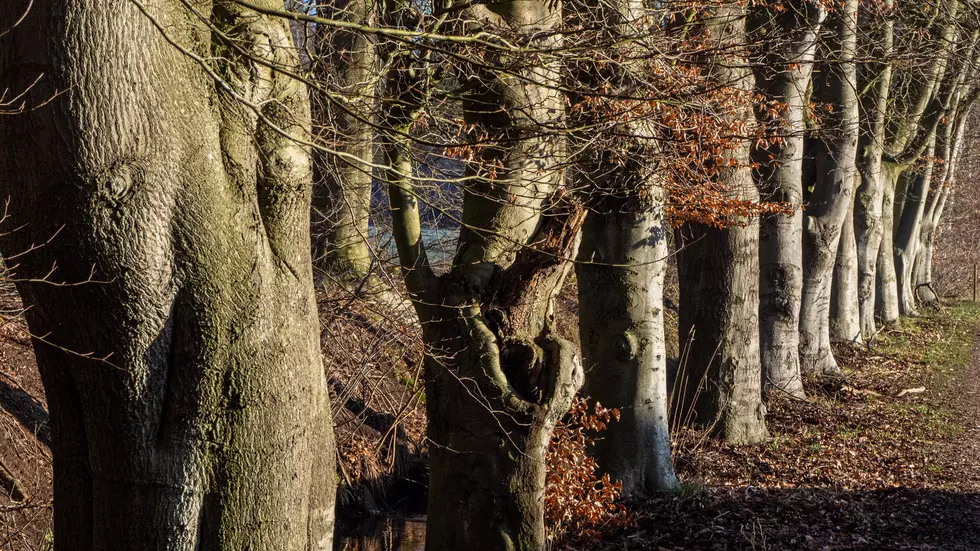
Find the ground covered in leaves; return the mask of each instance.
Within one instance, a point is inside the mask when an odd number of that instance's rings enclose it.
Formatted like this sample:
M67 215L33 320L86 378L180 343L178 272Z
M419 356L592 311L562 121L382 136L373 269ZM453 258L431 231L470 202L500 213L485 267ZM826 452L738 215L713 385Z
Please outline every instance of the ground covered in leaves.
M980 354L975 345L980 319L980 306L964 303L925 313L877 336L871 347L837 346L836 353L845 378L830 384L809 381L807 402L770 396L767 420L772 439L758 446L729 446L694 432L681 432L676 441L676 464L685 487L677 494L628 505L634 521L629 526L607 530L603 542L592 548L615 550L852 550L980 550Z

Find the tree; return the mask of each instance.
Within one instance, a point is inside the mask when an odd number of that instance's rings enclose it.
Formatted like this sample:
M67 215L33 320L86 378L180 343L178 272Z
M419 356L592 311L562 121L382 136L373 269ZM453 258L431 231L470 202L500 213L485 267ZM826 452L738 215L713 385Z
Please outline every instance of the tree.
M759 343L759 260L758 251L759 223L756 217L736 217L732 225L722 228L693 223L679 233L679 278L681 294L679 330L689 353L682 377L676 410L684 419L689 416L694 423L711 428L732 443L754 443L766 438L761 387L762 376ZM749 96L754 90L752 74L745 61L746 28L745 8L735 5L722 5L704 13L704 26L718 53L709 60L709 78L735 96ZM736 201L758 202L759 192L751 175L749 128L754 117L750 105L740 104L733 115L743 123L743 136L730 151L718 174Z
M665 43L663 34L643 35L643 22L651 13L639 2L625 2L617 6L593 2L567 2L566 23L599 30L585 34L589 42L599 46L608 60L579 59L569 72L570 119L570 149L582 152L575 156L569 179L588 209L576 266L579 306L579 331L586 377L583 394L620 413L590 449L602 471L621 483L622 496L639 497L679 486L673 468L670 449L666 353L663 312L663 286L667 255L667 190L664 175L656 169L657 142L662 131L649 104L658 104L671 95L661 88L666 83L650 68L660 62L645 55L647 45Z
M554 58L521 67L519 52L503 46L461 62L462 110L466 141L457 148L469 157L461 184L464 199L457 253L449 272L437 276L430 267L424 245L410 131L425 111L437 64L427 59L437 50L420 48L391 57L382 104L382 175L388 187L395 236L406 285L423 328L426 346L425 379L430 455L427 550L486 549L540 550L546 547L544 520L545 454L555 423L567 412L584 378L577 347L559 335L554 323L552 301L570 268L585 210L562 198L567 191L553 163L561 159L562 136L542 133L541 126L559 128L564 110ZM473 7L466 24L525 43L527 49L549 51L560 39L549 31L559 23L560 6L515 4ZM391 14L395 29L412 20L405 5Z
M921 132L927 133L928 143L924 158L924 166L921 171L907 173L907 177L902 180L896 198L895 216L897 220L894 241L894 253L898 287L899 308L902 315L916 315L915 261L920 251L920 235L926 213L927 200L932 184L938 140L944 149L951 147L952 135L952 124L942 124L945 119L956 120L960 102L968 91L967 81L973 83L980 58L973 56L979 35L975 30L970 37L946 45L949 52L947 56L949 67L941 87L936 93L928 108ZM951 156L952 151L940 151L944 159Z
M899 177L923 155L935 131L935 122L923 124L923 118L943 79L956 31L957 0L925 7L924 13L911 9L904 18L894 18L890 12L894 7L886 2L881 13L874 16L881 34L869 35L867 50L874 59L882 59L881 64L870 64L862 76L861 87L870 90L862 100L862 133L859 162L862 177L855 208L855 218L859 263L859 297L864 339L874 336L876 314L886 323L896 322L900 314L893 248L894 196ZM910 42L922 43L922 35L934 38L919 63L905 65L900 72L894 65L894 50L920 54ZM902 43L895 44L896 27L900 23Z
M314 149L314 255L318 271L342 285L362 285L369 276L372 264L368 238L371 209L374 151L374 121L377 80L379 75L375 36L347 28L333 28L321 24L314 33L316 51L311 68L317 86L312 96L314 120L321 135L317 141L325 147ZM317 4L317 14L325 18L361 26L374 26L377 16L373 0L325 1Z
M800 356L803 371L823 375L833 375L840 372L830 346L830 321L833 271L838 254L841 232L851 204L856 171L855 164L858 142L858 119L856 62L858 1L846 0L831 14L828 26L831 32L822 46L823 60L820 73L814 76L813 100L820 103L819 120L812 122L813 128L806 155L809 166L807 202L803 244L804 283L800 327Z
M760 192L763 197L786 203L793 209L790 214L770 214L762 217L760 228L760 290L761 356L764 373L768 384L793 396L803 397L803 387L800 372L800 310L803 291L803 173L804 119L817 42L826 11L819 5L811 2L792 2L787 5L757 7L751 10L749 21L753 44L763 50L756 68L756 83L768 101L777 101L782 109L778 138L767 146L754 150ZM761 123L767 123L763 109Z
M261 16L232 2L186 5L175 0L7 3L0 12L7 32L0 45L3 88L26 90L23 112L6 117L0 130L2 190L11 200L10 222L22 229L4 234L0 249L15 268L50 408L54 458L55 549L330 549L333 528L334 464L331 417L319 347L309 245L310 152L296 137L309 139L309 109L306 88L285 74L297 63L286 21Z

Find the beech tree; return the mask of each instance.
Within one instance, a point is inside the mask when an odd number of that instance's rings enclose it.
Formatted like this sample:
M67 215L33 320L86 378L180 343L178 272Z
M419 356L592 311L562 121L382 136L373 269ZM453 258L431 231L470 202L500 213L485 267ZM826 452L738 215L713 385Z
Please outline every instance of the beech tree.
M760 286L761 359L767 383L793 396L803 397L803 387L800 372L800 308L804 292L803 253L803 166L804 120L807 108L807 98L820 29L826 14L822 6L811 2L792 2L787 5L754 7L749 14L750 34L753 45L763 50L756 66L756 84L766 98L780 103L779 132L769 147L757 148L754 154L760 191L763 197L786 203L793 211L788 214L770 214L762 217L760 228Z
M929 124L921 123L945 73L950 46L954 40L958 3L954 0L925 8L926 14L911 12L905 21L909 30L915 29L916 16L925 17L924 31L932 34L934 42L925 42L941 55L926 55L921 63L896 71L893 59L896 46L905 51L914 49L906 43L895 45L896 22L889 12L894 6L886 2L873 20L876 32L868 35L869 51L879 64L868 64L861 80L862 89L868 90L862 101L862 131L859 162L861 182L855 207L855 227L857 239L859 267L859 297L863 337L867 339L875 335L875 314L886 323L895 322L900 315L893 249L894 193L899 178L925 151L935 131L936 120ZM901 33L904 41L919 40L923 32Z
M332 279L334 283L362 291L373 265L368 241L373 179L375 107L379 73L375 36L355 30L320 25L312 32L313 50L311 69L316 86L312 94L313 115L320 146L313 151L314 168L313 231L314 258L320 275ZM356 26L376 26L378 11L373 0L322 1L316 4L316 13L325 19L344 22Z
M9 222L19 230L3 233L0 250L15 272L49 406L54 462L54 549L294 550L331 548L335 479L331 416L319 347L309 242L310 167L309 152L310 115L306 88L287 75L298 64L287 24L227 1L184 3L177 0L91 1L81 2L7 2L0 9L0 71L3 89L24 91L19 112L5 116L0 129L0 187L10 201Z
M676 411L695 423L710 428L732 443L752 443L767 438L761 387L762 376L759 341L759 222L757 217L746 217L723 229L695 223L679 232L679 277L681 296L679 330L688 352ZM754 91L753 75L746 62L744 49L747 42L745 8L737 5L722 5L702 13L704 30L718 47L716 55L708 56L708 77L732 94L749 95ZM748 137L754 116L750 105L735 108L734 117L742 122L743 138L728 152L726 161L718 174L735 200L758 202L760 192L753 181L750 164L751 141Z
M809 167L806 187L811 190L807 195L803 245L803 268L804 276L803 299L800 327L800 356L804 371L822 375L832 375L840 372L830 348L832 278L840 246L841 230L850 211L856 174L855 159L858 143L858 121L856 63L858 1L846 0L829 16L828 33L821 47L823 63L813 81L813 99L825 107L817 112L817 120L811 120L811 138L808 143L807 160Z

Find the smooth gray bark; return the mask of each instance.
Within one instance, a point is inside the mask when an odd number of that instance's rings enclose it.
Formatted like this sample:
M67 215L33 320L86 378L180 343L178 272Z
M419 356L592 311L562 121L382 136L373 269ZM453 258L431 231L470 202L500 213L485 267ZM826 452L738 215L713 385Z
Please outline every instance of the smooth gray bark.
M672 413L681 420L705 427L733 443L753 443L763 441L768 435L765 425L765 406L762 400L762 372L759 343L759 221L753 217L721 230L697 224L683 228L680 236L679 275L681 295L679 331L689 352L686 364L681 366L679 390ZM735 166L722 175L733 198L758 202L760 193L753 180L750 165L750 144L746 141L729 153ZM743 44L746 38L745 9L738 6L724 6L711 11L708 25L712 36L720 45ZM717 58L710 61L710 75L717 82L746 91L754 89L752 73L743 60ZM742 115L747 123L754 116L747 108Z
M858 139L857 71L855 60L857 41L857 0L848 0L839 11L830 16L828 24L833 33L822 46L827 60L826 69L813 77L814 98L833 106L820 127L815 129L807 153L812 171L812 190L807 198L803 243L803 298L801 307L799 352L802 370L806 373L832 375L840 372L830 346L830 321L833 272L838 253L841 230L850 211L855 182Z
M29 110L5 117L0 129L0 192L11 199L10 225L21 229L3 234L0 249L6 259L21 253L16 273L50 410L54 461L54 548L61 551L153 550L208 551L332 549L335 467L331 415L320 353L309 244L310 152L281 132L309 139L309 106L306 88L265 65L296 66L287 22L256 15L229 3L194 3L203 21L178 0L56 2L36 1L24 20L0 40L0 88L19 90L44 75L25 97ZM0 7L0 27L5 28L22 13L19 1ZM236 43L226 42L220 34L233 32Z
M878 253L876 273L875 310L878 317L886 324L897 323L902 312L894 246L896 221L901 215L904 203L895 201L899 183L904 186L911 180L901 180L901 175L919 159L934 140L936 130L950 97L958 87L955 83L959 75L952 67L959 29L957 19L959 1L951 0L940 5L942 17L935 23L939 35L935 47L935 55L923 74L916 74L914 70L899 74L900 79L891 83L895 92L893 105L888 116L885 134L884 163L892 166L885 171L887 178L883 181L881 223L882 238Z
M894 166L885 171L887 175L882 188L882 213L880 221L881 237L876 262L875 297L875 314L878 320L886 324L890 324L898 322L900 315L897 276L895 267L894 242L895 196L904 168L886 160L885 164Z
M885 0L881 14L869 7L871 33L867 33L868 39L861 44L863 53L868 59L881 61L862 64L859 76L859 85L868 88L859 102L861 128L859 144L858 168L861 176L854 206L854 224L858 263L858 294L861 332L864 340L870 339L876 334L875 303L877 256L882 237L881 222L884 180L888 177L884 173L883 158L886 139L885 135L893 69L891 61L894 44L894 20L886 14L894 7L892 0Z
M860 315L858 297L858 274L857 251L854 229L853 205L854 195L852 193L850 206L845 216L841 231L836 262L834 267L832 287L829 325L831 339L858 344L863 342L860 325ZM860 175L855 175L858 180Z
M756 8L750 11L750 36L761 39L766 49L755 72L757 87L767 98L783 102L780 139L753 152L759 167L756 172L762 198L786 203L793 209L791 214L772 214L763 216L760 222L760 343L762 364L767 384L796 397L804 396L799 359L800 337L800 311L803 292L803 173L804 117L818 36L825 14L820 6L809 2L791 2L785 10L777 12L767 8Z
M645 212L638 208L622 208L607 204L607 209L590 212L584 226L579 262L576 266L579 295L580 331L586 378L584 393L607 407L620 409L620 416L596 441L593 452L601 469L623 483L623 496L636 497L679 487L671 459L667 402L666 356L663 319L663 281L668 252L662 200Z
M898 198L904 205L895 230L894 249L899 306L901 314L907 316L917 315L914 281L914 264L920 242L920 229L926 210L926 199L929 193L934 169L935 137L926 152L926 166L919 172L910 175L908 184L905 188L903 197Z

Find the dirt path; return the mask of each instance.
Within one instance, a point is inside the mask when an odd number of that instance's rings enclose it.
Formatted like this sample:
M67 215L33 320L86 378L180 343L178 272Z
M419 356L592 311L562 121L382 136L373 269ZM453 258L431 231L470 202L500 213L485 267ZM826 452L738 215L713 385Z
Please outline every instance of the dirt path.
M963 429L963 434L959 435L952 443L948 460L949 468L958 475L958 490L966 492L977 492L980 488L980 330L977 331L971 363L959 373L948 391L955 397L954 407Z

